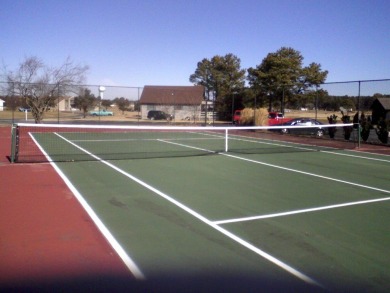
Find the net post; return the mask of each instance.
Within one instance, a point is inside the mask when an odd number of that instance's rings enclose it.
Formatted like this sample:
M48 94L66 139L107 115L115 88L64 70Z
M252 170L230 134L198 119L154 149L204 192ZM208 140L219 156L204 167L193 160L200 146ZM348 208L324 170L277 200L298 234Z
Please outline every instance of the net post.
M228 152L228 129L225 129L225 152Z
M13 124L11 130L11 163L15 163L16 162L18 158L19 144L19 128L17 124Z

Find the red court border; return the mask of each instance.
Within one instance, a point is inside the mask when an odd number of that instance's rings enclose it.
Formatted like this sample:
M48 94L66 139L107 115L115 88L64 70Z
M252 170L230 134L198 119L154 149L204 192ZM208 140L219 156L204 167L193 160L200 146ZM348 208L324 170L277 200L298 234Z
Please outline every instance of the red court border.
M102 285L104 281L119 278L123 280L135 280L132 275L119 257L99 231L77 200L50 164L11 164L8 159L11 143L11 128L7 126L0 126L0 289L28 288L45 285L49 286L63 284L68 285L76 282L78 286L84 282L90 284L96 283Z

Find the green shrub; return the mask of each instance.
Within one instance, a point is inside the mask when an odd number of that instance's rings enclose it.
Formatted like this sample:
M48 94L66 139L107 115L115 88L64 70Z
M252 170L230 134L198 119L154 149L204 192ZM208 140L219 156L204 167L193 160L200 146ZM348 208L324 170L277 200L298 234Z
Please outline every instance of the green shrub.
M389 131L390 125L390 120L387 120L387 121L382 118L379 119L381 120L379 120L376 128L375 128L378 138L382 143L387 144L388 140Z

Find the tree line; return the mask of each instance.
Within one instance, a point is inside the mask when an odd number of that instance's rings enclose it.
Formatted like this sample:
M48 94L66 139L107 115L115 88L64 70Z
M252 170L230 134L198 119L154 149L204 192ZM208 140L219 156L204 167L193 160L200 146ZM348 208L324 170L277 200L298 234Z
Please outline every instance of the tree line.
M307 66L303 66L303 57L300 52L292 48L287 47L283 47L275 52L268 54L258 66L242 70L240 58L232 54L228 54L224 56L215 56L210 59L206 58L199 62L194 73L190 75L189 81L197 85L202 85L206 88L205 98L210 100L210 95L215 104L216 111L227 118L232 113L231 108L254 107L266 107L270 110L278 105L282 112L286 105L293 107L304 104L303 100L308 99L315 94L314 88L325 82L328 72L327 70L322 70L321 65L317 63L311 63Z
M283 112L287 109L295 109L309 106L313 108L337 111L341 106L348 109L359 109L358 97L338 96L332 96L325 90L320 88L327 78L328 71L322 69L319 63L312 62L307 66L303 66L303 56L299 51L288 47L283 47L275 52L269 53L257 66L246 69L241 68L241 60L235 55L230 53L223 56L216 55L210 59L205 58L197 63L194 73L189 76L189 81L196 85L201 85L205 87L204 99L214 102L214 108L220 119L230 120L234 109L245 108L257 108L262 107ZM100 102L103 107L107 107L115 102L122 111L127 109L129 101L123 97L110 101L100 100L87 89L79 86L84 83L89 67L74 63L68 58L59 68L47 67L38 57L27 57L16 71L6 72L7 98L16 97L22 100L25 105L30 108L36 124L42 121L45 111L56 104L59 98L68 95L75 96L74 105L85 113ZM367 97L360 100L363 104L362 109L368 108L374 97ZM14 106L17 99L13 99L9 105Z
M326 90L319 88L326 80L329 71L321 69L321 64L313 62L307 66L303 66L303 56L299 51L288 47L283 47L275 52L269 53L257 66L246 69L241 69L241 60L233 54L227 54L223 56L216 55L210 59L206 58L199 62L195 71L189 78L190 82L205 87L205 99L213 101L220 118L230 120L234 109L246 108L266 108L270 111L278 111L283 112L287 109L311 108L332 111L339 111L340 107L354 111L358 109L364 111L369 111L373 100L384 95L378 94L371 96L338 96L330 95Z

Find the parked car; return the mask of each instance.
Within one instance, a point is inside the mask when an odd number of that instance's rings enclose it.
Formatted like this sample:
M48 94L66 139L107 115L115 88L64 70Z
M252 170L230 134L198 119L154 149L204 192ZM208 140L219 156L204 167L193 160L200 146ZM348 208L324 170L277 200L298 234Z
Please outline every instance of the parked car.
M240 108L239 110L235 110L233 116L233 124L239 125L240 123L241 114L242 110Z
M289 134L287 133L296 134L300 134L315 135L318 137L322 137L327 131L326 127L322 127L324 124L317 120L309 118L296 118L290 120L286 122L275 126L300 126L300 127L294 128L281 128L273 129L273 131L277 131L282 133L283 134ZM319 126L317 127L313 127L307 128L301 127L302 126Z
M31 110L32 109L28 108L19 107L18 110L20 112L31 112Z
M162 111L158 110L152 110L148 112L147 118L151 120L172 120L173 116Z
M105 110L102 110L98 111L91 111L90 110L89 115L96 116L113 116L113 112Z
M275 112L269 112L268 119L268 125L270 126L284 123L289 121L292 118L285 118L283 113Z

